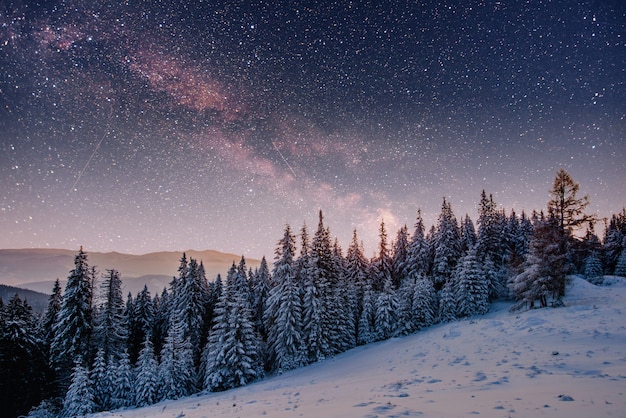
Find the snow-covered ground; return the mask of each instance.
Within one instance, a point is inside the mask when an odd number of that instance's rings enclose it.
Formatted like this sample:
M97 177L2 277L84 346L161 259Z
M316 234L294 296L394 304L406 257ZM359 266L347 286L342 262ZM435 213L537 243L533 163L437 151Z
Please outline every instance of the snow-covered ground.
M453 323L439 325L413 335L360 347L328 360L226 392L205 394L161 403L145 408L98 414L98 417L319 417L459 417L471 415L490 417L626 417L626 278L606 277L607 286L598 287L578 278L573 278L564 307L509 313L507 304L495 304L488 315Z

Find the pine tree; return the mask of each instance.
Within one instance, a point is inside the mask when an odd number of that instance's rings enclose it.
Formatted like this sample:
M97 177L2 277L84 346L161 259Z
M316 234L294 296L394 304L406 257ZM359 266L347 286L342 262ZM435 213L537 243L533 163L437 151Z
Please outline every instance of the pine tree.
M585 258L584 275L586 279L592 283L596 284L602 282L603 268L602 264L597 252L593 251Z
M604 265L608 274L612 273L618 275L615 270L622 251L626 248L626 208L624 208L621 213L612 215L606 228L604 234L603 247L602 252Z
M245 276L245 262L243 258L238 268L233 264L228 274L225 287L216 310L216 319L207 344L203 352L203 365L204 371L203 388L208 391L220 391L244 385L262 376L262 363L259 352L259 342L258 337L255 333L251 317L249 292Z
M461 249L460 232L450 204L444 197L441 213L439 217L437 229L433 238L434 251L433 274L435 278L435 285L441 287L452 275L457 262L461 255Z
M135 383L135 404L139 407L150 405L158 401L158 391L159 387L158 376L158 363L155 357L153 346L150 338L146 338L144 342L143 347L140 353L135 371L136 378Z
M126 319L124 316L125 307L121 289L122 283L118 270L108 270L101 287L103 295L103 302L97 312L93 336L94 346L104 351L103 356L105 358L112 356L117 360L125 349L127 337L127 328L125 325Z
M162 348L161 357L161 361L159 365L159 400L168 399L177 399L191 394L195 389L196 378L193 366L193 352L188 338L184 339L180 320L175 317L170 326Z
M415 278L421 275L426 275L430 269L429 250L429 246L425 237L425 229L421 213L419 209L415 226L415 230L411 238L407 252L407 258L404 273L405 277L411 277Z
M621 253L619 257L614 271L614 275L619 276L626 277L626 247Z
M393 245L392 268L392 282L395 290L396 289L400 288L402 282L405 276L406 265L408 256L409 239L408 236L407 226L403 225L399 230Z
M54 339L54 326L57 319L58 313L61 309L63 299L62 294L62 290L59 279L57 278L53 287L52 294L48 300L48 305L43 317L41 326L42 328L42 338L48 357L50 354L50 344Z
M82 359L78 358L74 367L71 377L71 383L63 401L63 408L61 412L61 417L74 418L81 417L94 412L95 406L89 380L89 374L87 369L81 365Z
M304 288L310 292L305 295L304 305L305 315L305 324L308 324L307 311L308 307L317 311L312 314L319 316L319 329L312 333L308 333L305 325L305 333L309 349L315 350L311 353L311 362L334 355L338 352L336 343L340 340L340 333L337 320L340 310L335 296L339 277L334 261L329 230L324 226L322 213L320 210L318 228L313 238L310 257L310 271L312 282L304 286L311 285L316 289ZM318 304L317 308L312 308L314 304Z
M45 348L38 334L36 318L30 305L16 294L8 302L5 306L0 307L0 405L5 416L17 416L26 413L32 406L38 404L46 394L46 385L51 377L45 359Z
M132 311L127 319L129 324L128 347L129 355L132 363L136 362L143 343L147 337L152 338L155 325L155 304L146 285L137 295L132 306Z
M456 312L457 312L456 297L456 290L453 285L452 281L447 281L443 287L440 292L439 301L439 321L444 322L449 322L453 321L457 319Z
M111 409L113 405L111 401L113 389L113 382L110 381L109 367L113 365L107 364L107 360L104 349L100 348L97 353L90 373L90 379L92 387L94 406L95 410L100 411Z
M490 259L495 263L500 261L502 254L500 246L500 237L498 227L498 220L497 207L491 194L488 198L484 189L481 194L481 198L478 209L479 215L478 219L477 246L477 256L482 260Z
M326 351L323 346L323 336L324 330L322 326L322 312L323 308L322 303L322 298L314 279L310 266L300 271L303 289L303 325L305 347L308 352L307 355L309 363L324 360Z
M459 263L458 275L455 288L456 294L457 317L464 317L485 314L489 308L488 298L489 294L489 285L478 258L475 246L463 257Z
M337 318L336 316L335 324L337 331L337 338L333 345L333 353L340 353L348 350L356 346L356 329L358 320L355 320L353 313L353 308L356 304L356 292L353 285L348 278L347 261L344 257L339 241L335 238L333 249L333 255L334 269L337 275L337 282L333 294Z
M255 327L262 341L267 340L267 334L268 332L264 325L264 310L270 291L270 283L271 277L265 256L263 256L260 263L259 267L255 273L252 290L253 305L252 303L253 316L255 323ZM294 267L294 275L295 273L295 265Z
M432 281L428 278L424 276L419 276L416 281L414 289L413 302L413 321L418 330L434 324L437 318L437 308L436 293Z
M171 318L175 317L181 329L181 340L189 339L192 348L194 365L199 362L201 347L202 331L204 327L203 321L205 313L205 307L209 299L208 285L203 277L199 274L199 267L197 261L191 258L187 267L184 271L185 276L180 278L178 282L178 291L174 297L173 306L170 307L171 311Z
M379 295L377 300L376 309L375 327L377 339L382 340L387 339L395 335L398 326L399 306L399 302L390 277L384 282L383 290Z
M372 264L373 280L373 290L380 293L383 289L387 280L392 280L392 260L387 241L387 231L383 220L381 223L379 230L379 240L378 253Z
M465 218L463 220L461 228L461 253L464 254L468 252L472 248L476 245L477 241L477 236L475 230L474 225L470 217L466 214Z
M357 342L359 345L368 344L375 341L377 337L375 325L376 323L376 294L371 288L371 286L367 286L364 294L363 303L363 307L358 325L358 335Z
M356 229L353 232L352 242L348 248L346 258L346 272L345 274L347 299L346 306L348 309L348 314L352 316L352 320L355 325L354 332L354 342L358 341L358 326L363 306L363 298L368 279L367 274L368 266L368 262L363 253L362 246L358 241Z
M110 364L110 367L115 367L115 373L114 388L111 399L112 407L115 409L127 407L134 405L135 399L135 391L133 371L127 351L123 351L120 355L115 364Z
M63 302L54 327L54 339L51 345L51 361L57 373L60 388L63 393L70 383L72 366L79 358L84 359L89 358L90 345L93 328L92 309L92 289L93 279L87 263L87 256L82 247L74 260L75 268L70 273L63 297Z
M268 344L271 350L272 366L273 370L288 370L298 367L303 364L302 339L302 309L299 295L300 291L295 280L294 256L295 250L295 237L291 232L290 225L286 225L284 237L278 243L272 275L276 284L270 291L265 310L265 322L268 326Z
M157 294L153 300L154 312L154 324L152 328L152 334L153 332L152 340L154 345L155 355L156 357L160 354L168 332L170 306L170 296L165 287L162 291L160 296Z

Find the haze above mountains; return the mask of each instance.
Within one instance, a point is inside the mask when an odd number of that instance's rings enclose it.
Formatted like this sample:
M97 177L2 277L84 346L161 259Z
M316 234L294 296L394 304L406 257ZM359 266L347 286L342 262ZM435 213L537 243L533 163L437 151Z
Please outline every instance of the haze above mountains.
M51 294L54 281L59 278L64 286L69 273L74 267L74 258L78 251L61 249L0 249L0 284L34 290L42 293ZM146 285L152 295L163 290L176 274L183 252L158 252L139 255L124 254L116 252L90 252L86 249L89 266L95 266L99 273L105 273L107 269L117 269L121 274L125 294L130 292L134 295ZM242 256L210 250L198 251L189 249L186 253L188 259L192 258L203 262L208 280L213 281L219 273L224 277L233 262L238 263ZM246 259L246 266L253 269L259 266L260 260Z

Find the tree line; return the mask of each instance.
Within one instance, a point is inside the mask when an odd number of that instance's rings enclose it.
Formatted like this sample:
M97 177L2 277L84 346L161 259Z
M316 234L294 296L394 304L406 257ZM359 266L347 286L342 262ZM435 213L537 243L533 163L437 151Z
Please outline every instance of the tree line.
M311 237L306 223L296 234L288 224L277 243L271 272L265 257L254 271L246 266L245 257L231 266L225 279L207 280L202 262L182 255L177 274L162 292L153 296L146 287L136 295L123 296L121 274L113 269L101 274L88 263L87 253L80 248L63 291L57 279L44 316L36 317L27 302L16 296L0 308L0 366L2 370L0 397L8 417L30 412L30 416L80 416L91 412L144 405L206 391L220 391L247 384L268 374L279 373L331 357L356 346L412 333L434 324L486 313L492 301L503 298L515 299L512 309L559 306L565 293L567 274L578 273L597 284L604 274L626 275L626 208L607 222L602 242L594 232L595 218L584 213L589 198L577 196L579 187L565 170L558 171L546 212L506 214L484 190L481 195L476 226L468 215L457 221L449 201L444 198L436 225L427 230L419 209L412 233L404 225L390 241L384 221L380 225L376 255L368 260L355 230L345 254L337 239L333 239L320 210L317 226ZM574 233L582 227L587 228L582 238Z

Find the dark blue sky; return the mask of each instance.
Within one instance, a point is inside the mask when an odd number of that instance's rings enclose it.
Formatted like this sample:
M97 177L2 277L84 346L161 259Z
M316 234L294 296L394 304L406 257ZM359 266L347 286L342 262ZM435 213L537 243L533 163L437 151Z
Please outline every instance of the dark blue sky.
M448 197L458 219L467 214L476 219L476 204L484 187L506 211L544 209L555 172L563 166L590 196L592 210L605 217L626 205L625 122L626 18L623 2L589 1L307 2L125 1L81 1L15 2L0 7L0 224L0 247L58 247L141 253L157 250L214 249L270 258L286 221L296 230L305 222L315 227L317 210L323 209L332 232L346 246L356 226L369 256L375 248L378 223L384 218L392 236L403 223L411 227L420 206L428 223L435 223L444 196Z

